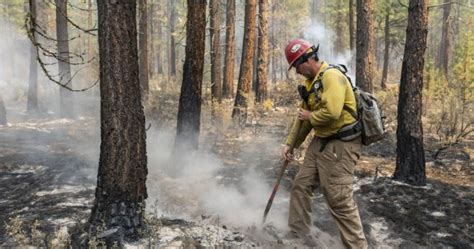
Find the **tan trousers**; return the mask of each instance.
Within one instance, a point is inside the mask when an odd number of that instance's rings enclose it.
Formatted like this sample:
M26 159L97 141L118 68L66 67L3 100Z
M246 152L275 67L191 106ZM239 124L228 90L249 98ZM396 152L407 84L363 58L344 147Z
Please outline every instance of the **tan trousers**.
M314 138L307 150L303 165L301 166L293 184L291 195L289 213L289 226L292 232L295 232L300 235L305 235L310 232L311 222L311 200L310 198L315 187L319 186L327 202L329 209L337 224L343 244L347 248L367 248L367 242L363 230L357 206L353 198L353 179L354 167L360 155L361 146L361 142L360 138L349 142L345 142L338 140L333 140L328 143L323 151L320 153L321 143L321 139Z

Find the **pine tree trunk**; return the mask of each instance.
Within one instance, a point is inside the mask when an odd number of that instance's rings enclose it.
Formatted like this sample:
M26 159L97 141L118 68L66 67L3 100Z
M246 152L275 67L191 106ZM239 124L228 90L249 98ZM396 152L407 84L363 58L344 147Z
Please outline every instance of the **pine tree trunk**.
M175 147L175 151L182 152L182 151L197 150L199 143L201 105L202 87L204 64L204 60L206 25L206 0L188 0L188 6L186 28L186 38L185 59L183 69L183 77L180 96L177 123L177 134Z
M149 52L148 56L149 58L148 62L149 74L149 78L152 79L155 77L156 73L156 61L154 60L156 51L155 50L155 43L154 45L155 37L155 19L154 17L156 12L155 8L155 4L153 0L148 1L148 14L147 12L148 18L147 17L148 27L148 36L149 34L148 43Z
M356 67L356 81L358 86L362 89L368 92L373 92L373 84L372 84L374 68L374 32L373 9L373 0L357 0L357 30Z
M59 80L63 85L67 85L69 88L73 88L71 76L71 71L69 55L69 42L68 33L67 10L68 0L55 0L56 6L56 31L57 37L58 59L58 69L60 80ZM73 92L63 87L60 87L60 117L65 118L72 118L75 116L74 111L74 97Z
M381 84L381 89L386 89L386 84L388 73L389 54L390 50L390 10L391 9L387 8L387 12L385 18L385 28L384 26L385 44L384 55L383 68Z
M148 73L149 75L148 62L148 30L147 4L147 0L139 0L138 7L139 5L139 33L138 37L139 45L139 80L142 93L141 96L145 99L147 98L149 90Z
M93 54L92 39L91 35L88 35L87 38L87 48L88 60L92 59L94 56ZM87 20L88 26L86 27L91 28L92 26L92 16L93 12L92 5L92 0L88 0L88 22Z
M169 68L168 73L170 78L175 78L176 76L176 53L175 34L175 30L176 20L177 14L175 6L175 0L169 0L169 9L170 13L169 20L169 58L168 62Z
M336 4L337 4L336 21L336 40L334 45L335 47L334 51L337 53L342 53L344 50L344 35L343 30L344 32L343 25L343 19L344 21L343 14L343 3L345 0L341 3L341 2L342 1L338 0Z
M234 76L235 54L235 0L227 0L226 13L226 34L225 55L224 76L223 83L223 87L222 91L225 98L232 98L234 93Z
M439 50L439 54L437 64L438 69L442 70L442 72L447 79L448 75L449 54L450 48L450 39L452 30L451 29L451 16L450 18L451 10L451 0L445 0L444 3L447 4L443 6L443 14L442 25L441 40Z
M267 97L268 71L269 46L268 41L269 37L268 32L268 0L259 0L259 26L258 31L259 35L258 44L258 58L257 81L256 98L259 103L263 103Z
M222 99L222 92L221 69L221 60L220 37L220 27L221 23L220 4L220 0L210 0L209 12L210 18L210 31L209 29L210 37L210 46L211 68L211 93L213 102L216 100L220 103Z
M136 1L117 1L103 0L97 2L98 8L98 30L100 65L101 124L101 143L97 184L94 204L89 221L91 234L96 234L102 226L106 229L119 228L126 241L138 240L140 230L144 228L143 216L145 209L145 200L147 196L146 182L147 168L145 118L141 98L141 92L139 82L139 74L137 40Z
M271 14L271 41L270 40L271 46L271 75L273 84L277 83L277 60L276 51L277 47L276 34L276 28L277 24L276 20L277 20L275 15L276 9L276 3L272 1Z
M38 112L38 89L37 56L37 52L34 44L30 44L30 54L29 77L28 93L27 100L27 113L33 113ZM36 0L29 0L29 8L30 16L32 24L36 22L36 14L37 16L36 7ZM33 40L36 40L35 27L31 26L30 32L33 37Z
M256 19L256 0L245 0L245 18L242 57L237 91L232 114L232 118L235 118L239 117L241 121L245 122L246 118L246 109L248 105L248 101L251 85L252 79L254 48L255 29Z
M354 48L354 44L355 40L354 35L354 11L353 7L354 5L353 0L349 0L349 38L350 50L352 51Z
M163 14L162 8L161 1L158 1L154 4L156 4L157 8L159 11L159 20L155 22L156 27L156 31L158 39L157 45L156 58L157 74L163 75L164 74L163 61L163 52L162 54L163 48L162 43L164 35L162 31L163 27L162 22L162 12Z
M397 117L398 124L397 129L397 150L396 167L394 175L394 179L413 185L426 185L425 165L425 161L423 145L423 133L421 116L422 114L422 100L423 78L424 56L426 48L427 26L428 20L426 0L410 0L409 7L407 31L401 77Z
M6 109L3 101L2 95L0 92L0 125L6 125L7 123Z

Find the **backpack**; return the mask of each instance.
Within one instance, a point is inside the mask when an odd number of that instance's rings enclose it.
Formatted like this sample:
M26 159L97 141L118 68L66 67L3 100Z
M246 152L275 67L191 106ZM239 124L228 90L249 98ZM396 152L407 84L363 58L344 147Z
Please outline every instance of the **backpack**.
M330 64L324 71L320 73L320 79L322 79L323 73L329 69L334 68L340 71L349 81L352 87L355 97L357 109L356 113L348 107L349 106L344 105L344 110L348 111L361 125L362 129L361 136L362 134L362 143L365 145L369 145L375 142L379 141L383 139L386 133L384 126L382 112L379 106L376 98L372 93L366 92L359 88L353 85L351 79L347 74L347 70L346 66L341 64L337 65ZM319 85L322 87L322 84Z

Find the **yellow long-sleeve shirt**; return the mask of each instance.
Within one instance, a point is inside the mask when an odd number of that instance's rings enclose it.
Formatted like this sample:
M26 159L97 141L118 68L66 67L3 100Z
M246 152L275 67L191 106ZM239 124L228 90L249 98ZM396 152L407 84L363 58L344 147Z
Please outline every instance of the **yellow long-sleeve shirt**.
M349 112L343 109L345 105L355 112L356 108L356 100L350 83L346 77L338 69L332 68L326 69L329 65L323 61L315 79L305 81L306 90L310 91L317 82L321 82L322 86L308 96L308 103L303 103L301 107L312 112L310 118L302 123L299 134L296 134L297 131L295 126L297 120L294 121L293 126L286 141L288 145L295 139L297 139L295 147L299 147L304 141L311 129L315 129L315 136L324 138L337 133L343 126L354 123L356 120ZM321 79L320 73L324 72Z

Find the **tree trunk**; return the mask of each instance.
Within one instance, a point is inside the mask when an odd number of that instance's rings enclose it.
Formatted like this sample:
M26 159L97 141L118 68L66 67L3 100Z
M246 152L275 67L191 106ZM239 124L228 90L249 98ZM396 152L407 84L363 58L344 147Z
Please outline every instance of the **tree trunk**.
M222 91L225 98L232 98L234 93L234 76L235 54L235 0L227 0L226 13L226 36L225 53L224 76L223 83L223 87Z
M344 32L343 24L344 20L343 15L343 6L342 6L345 1L345 0L342 2L339 0L334 4L337 4L336 20L336 31L335 29L336 35L336 40L334 45L335 47L334 51L339 54L343 52L344 50Z
M93 54L92 40L92 36L91 35L87 35L87 48L88 60L89 60L94 57ZM92 4L92 0L88 0L88 22L87 20L88 26L86 27L91 28L92 28L92 17L93 13Z
M143 217L147 195L146 185L147 165L145 120L140 91L137 43L136 1L118 1L104 0L98 2L98 26L100 66L101 122L101 140L98 177L94 204L89 221L91 226L91 232L96 234L101 227L108 229L122 227L125 240L130 241L138 239L140 230L144 228Z
M276 2L272 2L271 13L271 41L270 40L271 46L271 75L273 84L277 83L277 73L276 75L277 69L277 60L276 51L277 47L276 34L276 28L277 24L275 15L276 9Z
M156 61L154 60L156 51L155 52L155 47L154 43L155 39L155 19L154 17L156 12L155 8L155 4L153 0L148 1L148 14L147 12L148 18L147 17L148 27L148 36L149 34L148 43L148 47L150 51L148 55L150 59L148 61L149 74L149 78L153 79L153 78L156 74Z
M199 144L200 122L201 107L202 85L204 65L205 38L206 28L206 0L187 0L188 6L186 28L186 38L185 59L183 69L183 77L180 96L177 123L177 134L175 147L175 151L179 151L197 150Z
M210 0L209 12L210 18L210 27L209 31L210 35L210 46L211 68L211 93L213 102L216 100L220 103L222 99L222 92L221 69L221 60L220 37L221 16L220 11L220 0Z
M67 15L67 10L68 0L55 0L56 6L56 31L57 37L58 59L58 68L60 79L59 81L64 85L66 85L71 88L73 88L72 80L71 75L69 47L68 28ZM63 87L60 87L60 117L65 118L72 118L75 116L74 111L74 97L73 92Z
M30 44L30 54L29 77L28 95L27 100L27 113L33 113L38 112L38 89L37 56L37 52L34 44ZM37 14L36 9L36 0L29 0L29 10L30 14L31 22L33 24L36 23L36 18ZM36 40L35 27L31 24L30 32L33 37L33 40Z
M410 0L409 7L407 32L402 67L397 116L398 125L397 128L397 149L396 168L393 178L400 181L415 185L426 185L425 165L425 161L423 145L423 133L421 116L422 114L422 98L423 78L424 56L426 48L427 26L428 20L426 0Z
M158 39L157 49L156 54L156 58L157 74L163 75L164 74L162 49L163 51L162 40L164 35L162 31L162 14L160 13L163 13L162 8L161 1L158 1L154 4L156 4L157 8L159 11L159 20L154 23L156 26L156 31Z
M382 89L386 89L386 84L388 73L389 54L390 46L390 8L387 8L387 12L385 18L385 25L384 29L385 39L384 61L383 62L383 70L381 83L381 87Z
M0 125L6 125L7 123L6 109L3 101L2 95L0 92Z
M259 27L258 32L259 36L258 43L258 58L257 81L256 98L259 103L262 103L267 98L268 64L269 45L268 42L269 37L268 32L268 0L259 0Z
M354 35L354 17L353 0L349 0L349 38L350 50L352 51L354 48L354 40L355 42Z
M356 79L357 85L367 92L373 92L373 84L372 84L374 68L374 34L373 11L373 0L357 0L357 30L356 67Z
M139 34L138 38L139 44L138 43L139 53L139 80L142 93L141 96L145 99L147 98L149 90L148 75L148 42L147 44L148 36L148 31L147 8L147 0L139 0L138 4L139 8Z
M175 0L169 0L169 9L170 13L169 18L169 58L168 62L169 68L168 73L170 78L172 78L176 77L176 54L175 33L175 28L177 15L175 5Z
M245 17L244 32L242 54L241 66L240 68L238 86L232 114L232 119L237 117L244 118L239 121L246 121L246 109L249 103L247 103L250 91L252 79L254 48L255 29L256 17L256 0L245 0Z
M448 76L449 53L450 47L450 39L452 30L451 29L451 19L450 15L451 11L451 0L444 0L443 12L442 27L440 47L439 48L439 54L437 64L438 69L442 70L442 72L447 79Z

